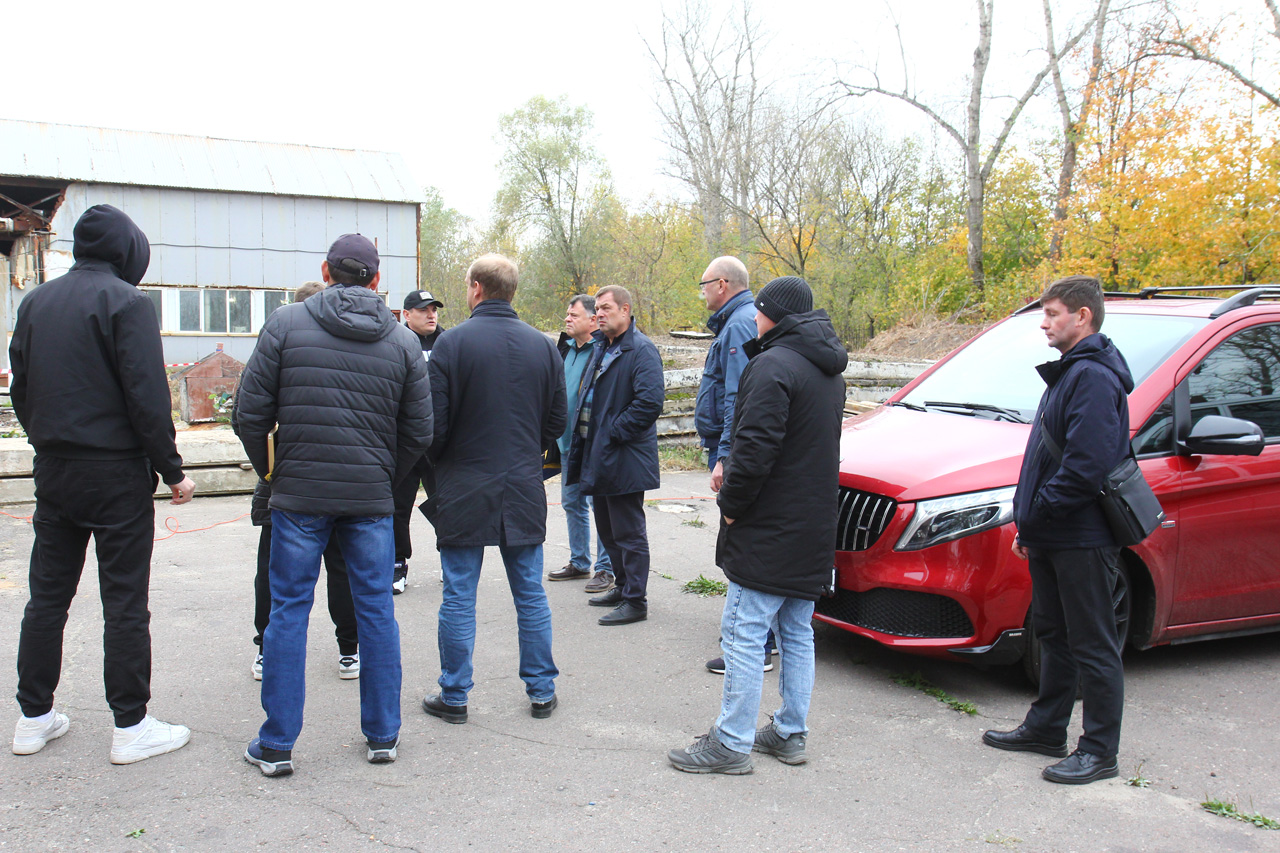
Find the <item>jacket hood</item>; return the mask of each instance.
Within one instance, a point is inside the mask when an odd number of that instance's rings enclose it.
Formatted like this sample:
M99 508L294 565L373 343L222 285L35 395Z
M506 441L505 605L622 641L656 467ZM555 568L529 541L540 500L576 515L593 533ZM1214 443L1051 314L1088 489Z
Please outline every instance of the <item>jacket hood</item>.
M745 342L744 349L750 358L762 351L774 347L782 347L798 352L827 375L840 374L848 364L848 354L838 338L827 314L822 309L802 314L786 315L778 324L761 338Z
M1097 363L1109 369L1116 374L1126 394L1132 392L1135 384L1124 356L1106 336L1099 333L1095 333L1084 338L1059 359L1039 365L1036 369L1047 384L1052 387L1069 365L1077 361L1089 360Z
M338 337L362 341L382 340L399 324L380 296L364 287L332 285L303 303L321 326L330 333Z
M150 255L149 241L139 227L122 211L112 205L100 204L91 207L80 217L73 229L73 256L78 261L93 259L103 261L113 266L121 279L135 286L139 284L149 265Z

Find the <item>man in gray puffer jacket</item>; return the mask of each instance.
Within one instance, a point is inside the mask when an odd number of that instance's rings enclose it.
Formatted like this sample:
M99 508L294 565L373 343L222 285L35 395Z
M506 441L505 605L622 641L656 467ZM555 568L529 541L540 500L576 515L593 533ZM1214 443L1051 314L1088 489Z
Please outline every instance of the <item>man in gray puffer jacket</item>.
M269 776L292 773L291 750L302 728L307 625L322 553L333 532L347 563L361 646L361 722L371 763L394 761L400 725L401 669L399 635L392 602L394 484L409 472L431 442L432 414L429 382L417 337L397 322L377 292L379 258L374 245L360 234L347 234L334 241L321 272L332 286L307 301L282 307L268 319L242 377L237 406L241 440L257 473L270 481L273 534L269 573L272 605L263 645L262 705L268 716L244 756ZM278 425L275 460L269 458L270 431Z

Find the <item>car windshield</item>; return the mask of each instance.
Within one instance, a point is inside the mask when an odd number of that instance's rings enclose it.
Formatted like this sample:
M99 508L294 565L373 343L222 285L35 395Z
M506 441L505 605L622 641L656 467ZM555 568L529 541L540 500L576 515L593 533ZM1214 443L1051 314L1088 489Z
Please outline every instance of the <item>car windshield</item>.
M987 331L916 387L898 404L991 419L1030 421L1045 387L1034 367L1056 357L1039 326L1043 315L1038 312L1017 316ZM1199 329L1208 323L1207 318L1113 313L1106 316L1104 330L1126 358L1136 385L1141 383L1161 363Z

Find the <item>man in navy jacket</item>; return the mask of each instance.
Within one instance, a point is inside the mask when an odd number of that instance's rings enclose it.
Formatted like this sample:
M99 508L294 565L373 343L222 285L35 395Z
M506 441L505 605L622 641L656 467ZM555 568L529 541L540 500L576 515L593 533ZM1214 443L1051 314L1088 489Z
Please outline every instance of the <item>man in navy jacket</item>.
M1040 638L1042 653L1039 692L1022 725L1009 732L987 731L982 738L990 747L1067 757L1067 732L1078 683L1083 689L1084 731L1073 754L1042 772L1045 779L1058 783L1082 784L1118 775L1117 755L1123 704L1123 668L1112 600L1119 568L1119 549L1097 501L1104 478L1129 452L1129 416L1126 396L1134 384L1123 356L1108 338L1098 333L1104 318L1103 294L1098 279L1074 275L1051 284L1040 300L1045 315L1040 328L1063 357L1036 368L1047 384L1026 449L1013 506L1018 535L1013 553L1028 561L1033 587L1032 622ZM1044 436L1060 450L1052 453Z

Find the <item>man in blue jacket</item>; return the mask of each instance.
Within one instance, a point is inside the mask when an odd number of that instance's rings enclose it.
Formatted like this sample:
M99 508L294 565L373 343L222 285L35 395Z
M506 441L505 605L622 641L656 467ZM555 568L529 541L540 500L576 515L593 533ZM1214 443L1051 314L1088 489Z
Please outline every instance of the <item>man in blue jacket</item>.
M1043 778L1056 783L1081 784L1118 776L1117 756L1123 705L1123 668L1112 600L1119 568L1119 549L1097 500L1104 477L1128 455L1130 438L1127 396L1134 383L1124 358L1108 338L1098 333L1104 318L1104 298L1098 279L1073 275L1053 283L1041 298L1045 336L1063 356L1036 368L1047 384L1026 449L1013 506L1018 535L1012 550L1019 558L1028 560L1033 589L1032 619L1043 649L1039 692L1022 725L1011 731L986 731L982 740L991 747L1067 758L1043 770ZM1078 683L1083 691L1083 733L1074 752L1067 756L1067 732Z
M575 425L564 473L567 483L594 497L597 529L613 564L616 587L589 600L590 605L614 608L597 621L606 627L647 620L647 586L650 558L643 502L644 491L660 486L655 422L663 409L664 391L661 360L653 343L637 329L632 314L632 297L627 289L617 285L601 288L595 296L599 330L595 334L595 347L573 419Z

